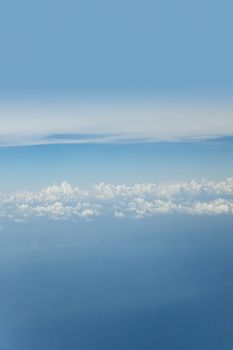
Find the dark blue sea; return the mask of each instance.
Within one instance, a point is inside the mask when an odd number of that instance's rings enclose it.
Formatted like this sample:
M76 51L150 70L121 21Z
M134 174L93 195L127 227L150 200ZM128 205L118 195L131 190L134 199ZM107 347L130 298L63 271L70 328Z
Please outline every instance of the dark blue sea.
M183 350L233 350L233 218L229 216L177 216L167 215L143 219L112 219L101 217L89 222L51 221L40 219L22 223L3 222L0 231L0 350Z

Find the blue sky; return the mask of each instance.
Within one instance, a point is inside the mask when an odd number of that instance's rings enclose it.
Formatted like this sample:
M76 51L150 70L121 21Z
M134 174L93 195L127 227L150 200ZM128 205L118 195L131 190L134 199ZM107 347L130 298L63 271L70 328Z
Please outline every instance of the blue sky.
M198 142L141 144L115 145L62 145L4 148L0 148L0 161L2 165L1 174L1 191L30 190L37 190L51 184L58 184L65 180L75 185L86 187L94 183L103 181L108 183L133 185L134 183L151 182L187 181L194 179L199 180L203 178L219 180L232 176L233 170L232 156L233 148L232 139Z
M169 94L194 95L231 95L233 89L231 64L233 59L232 38L232 2L227 0L220 1L153 1L149 0L143 1L122 0L114 3L107 1L65 1L45 0L35 3L25 0L18 2L12 0L3 3L1 8L0 23L1 52L0 91L2 96L34 95L93 94L146 94L155 93L160 95Z
M8 2L3 4L0 21L1 48L0 69L0 156L1 166L0 183L1 195L25 191L46 192L52 186L57 186L55 191L61 192L78 187L91 189L94 184L104 183L113 186L133 186L137 184L150 184L157 186L162 183L175 183L182 187L182 183L197 181L197 187L205 177L208 181L216 181L214 200L218 200L219 210L231 210L231 201L223 204L220 200L229 200L218 196L217 186L225 188L232 177L232 137L233 133L232 72L231 66L233 50L230 44L233 31L231 17L232 4L227 1L219 2L151 1L141 2L128 0L115 3L106 2L70 1L66 2L49 0L34 4L28 1L17 3ZM15 204L27 206L28 196L25 203ZM2 216L6 215L2 208Z
M233 33L231 17L232 5L230 1L194 1L188 2L182 1L119 1L113 4L106 1L91 2L87 1L41 1L35 4L25 0L18 2L13 1L3 2L0 17L1 53L0 62L0 144L6 146L28 145L32 144L77 142L81 135L82 141L104 143L139 141L168 141L224 137L233 135L233 114L232 95L233 83L231 66L233 50L230 44ZM156 158L155 167L164 169L164 178L166 180L175 151L171 150L170 160L159 164L160 155ZM54 164L52 157L57 157L52 148L45 155L42 147L39 159L50 159L46 162ZM193 146L178 145L176 149L179 155L184 156L187 147L192 149ZM205 151L200 153L200 159L208 159L209 145ZM98 168L87 167L87 179L89 173L98 172ZM229 170L228 152L227 151L225 164L227 175ZM102 160L98 148L92 147L94 154ZM89 152L89 147L82 147L82 157ZM201 176L197 166L192 176ZM73 154L78 148L70 147L68 153ZM221 170L217 166L215 178L219 176ZM109 154L111 147L106 147L106 158ZM22 150L22 154L30 154L31 150ZM160 147L150 146L156 152ZM203 170L203 176L208 175L208 171ZM19 162L12 157L12 164ZM205 167L205 161L201 161L201 167ZM184 177L190 173L184 169ZM187 155L187 165L191 157ZM6 151L1 151L3 158ZM117 153L122 153L120 147ZM55 178L52 174L51 181Z

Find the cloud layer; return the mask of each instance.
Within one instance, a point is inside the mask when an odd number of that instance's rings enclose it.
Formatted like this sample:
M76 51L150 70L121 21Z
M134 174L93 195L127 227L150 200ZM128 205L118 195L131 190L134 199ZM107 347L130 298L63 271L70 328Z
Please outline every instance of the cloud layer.
M88 219L103 215L107 215L121 219L125 217L142 218L153 215L178 213L190 215L208 215L233 214L233 178L229 178L218 182L205 179L199 182L195 181L177 183L161 184L149 183L135 184L131 186L108 184L104 183L94 184L91 188L86 190L72 185L65 181L58 185L49 186L38 192L19 192L8 194L2 194L0 200L0 217L18 221L22 221L26 220L30 217L48 217L52 219Z
M49 102L43 101L39 103L25 102L0 103L0 146L20 146L25 145L69 143L106 143L174 141L233 136L233 104L212 102L211 103L193 102L156 101L150 100L125 102L119 101L106 102L88 101L61 101Z

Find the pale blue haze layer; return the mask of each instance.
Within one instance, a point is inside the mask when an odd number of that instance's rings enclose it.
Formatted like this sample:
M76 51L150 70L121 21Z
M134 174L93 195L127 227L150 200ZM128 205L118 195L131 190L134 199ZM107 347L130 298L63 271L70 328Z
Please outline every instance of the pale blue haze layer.
M222 139L209 141L144 144L112 145L63 145L5 148L0 148L0 162L1 166L0 181L0 191L25 190L38 190L49 185L66 181L78 186L85 187L102 181L117 184L131 184L149 182L189 181L193 179L199 180L205 178L212 180L222 180L233 175L233 163L232 159L233 149L233 138Z

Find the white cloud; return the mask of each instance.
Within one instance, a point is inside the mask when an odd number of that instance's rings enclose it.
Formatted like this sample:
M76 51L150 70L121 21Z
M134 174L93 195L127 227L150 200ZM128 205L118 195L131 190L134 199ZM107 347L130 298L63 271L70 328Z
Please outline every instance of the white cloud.
M226 200L222 198L207 202L200 202L194 203L193 207L189 207L185 208L184 212L189 213L194 215L195 214L203 215L208 214L216 215L221 214L233 214L233 200Z
M117 197L121 197L144 196L152 196L163 199L177 196L182 195L193 196L197 196L201 194L216 195L233 195L233 178L229 178L225 180L217 182L218 181L211 181L204 179L199 182L195 181L175 183L161 184L148 183L136 184L132 186L121 185L117 185L101 183L94 185L95 193L96 197L100 199L109 199Z
M176 205L169 200L168 201L164 201L159 199L152 201L148 201L143 198L137 197L139 198L134 199L133 201L129 202L128 207L130 211L134 213L136 217L142 217L150 215L161 214L167 214L172 212L176 210Z
M22 192L0 195L0 216L13 220L25 220L30 217L48 217L53 219L84 218L82 219L105 215L109 215L118 218L123 218L128 216L137 217L141 217L163 214L180 213L192 215L206 215L233 214L233 178L229 178L221 181L211 181L206 179L199 182L195 181L176 183L161 184L149 183L135 184L131 186L107 184L103 183L95 184L87 190L83 190L64 181L59 185L49 186L37 192Z
M121 211L118 210L114 211L114 216L117 218L124 218L125 216L125 214Z

